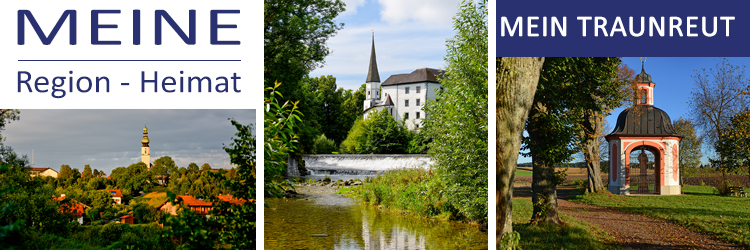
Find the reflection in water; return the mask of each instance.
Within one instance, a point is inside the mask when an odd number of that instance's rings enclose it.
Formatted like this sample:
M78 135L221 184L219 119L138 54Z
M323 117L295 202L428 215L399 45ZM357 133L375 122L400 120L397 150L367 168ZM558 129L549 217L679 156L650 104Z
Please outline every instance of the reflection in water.
M265 249L421 249L487 249L487 233L479 231L476 227L464 224L422 219L377 210L371 206L358 204L343 196L333 194L331 195L305 195L300 198L282 199L265 199L269 207L265 209L264 240Z

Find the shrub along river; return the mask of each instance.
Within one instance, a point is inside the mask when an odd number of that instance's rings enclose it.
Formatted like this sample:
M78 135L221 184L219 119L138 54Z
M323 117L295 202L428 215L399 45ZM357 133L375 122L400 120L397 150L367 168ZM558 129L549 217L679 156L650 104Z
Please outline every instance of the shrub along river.
M337 189L329 187L307 186L295 186L298 193L294 198L270 198L264 199L268 206L264 212L264 249L418 249L487 249L488 237L487 232L480 231L477 226L468 224L426 219L402 214L390 210L380 209L334 193Z

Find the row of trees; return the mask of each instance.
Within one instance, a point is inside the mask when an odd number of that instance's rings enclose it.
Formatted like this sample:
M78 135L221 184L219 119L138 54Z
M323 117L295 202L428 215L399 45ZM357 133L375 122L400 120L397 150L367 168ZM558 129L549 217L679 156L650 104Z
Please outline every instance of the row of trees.
M340 144L339 152L351 154L386 154L423 153L427 153L427 140L422 131L412 131L407 128L403 119L398 123L386 108L373 113L365 119L357 119L351 128L345 140Z

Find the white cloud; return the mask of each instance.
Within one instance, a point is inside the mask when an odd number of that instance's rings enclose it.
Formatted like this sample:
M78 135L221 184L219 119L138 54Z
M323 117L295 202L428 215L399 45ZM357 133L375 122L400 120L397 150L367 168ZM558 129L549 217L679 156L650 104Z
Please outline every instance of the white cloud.
M452 19L458 9L460 0L412 0L408 1L402 0L378 0L382 7L381 12L381 19L386 22L393 24L397 24L406 22L413 21L426 25L432 25L446 27L451 27Z
M341 12L340 16L355 15L357 14L357 8L364 5L365 4L365 0L343 0L343 1L346 5L346 9L342 14Z

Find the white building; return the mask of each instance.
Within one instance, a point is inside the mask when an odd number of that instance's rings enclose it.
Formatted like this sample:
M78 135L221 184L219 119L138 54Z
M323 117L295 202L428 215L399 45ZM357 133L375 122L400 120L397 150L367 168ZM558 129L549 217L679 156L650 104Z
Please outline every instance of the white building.
M373 35L373 38L370 61L366 83L366 98L364 102L363 118L367 118L369 114L385 109L398 121L406 119L405 123L410 130L419 129L426 114L422 109L427 101L435 101L435 93L443 87L437 80L438 76L442 74L441 70L429 68L420 68L408 74L400 74L392 75L381 84L377 66Z

